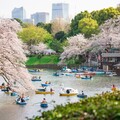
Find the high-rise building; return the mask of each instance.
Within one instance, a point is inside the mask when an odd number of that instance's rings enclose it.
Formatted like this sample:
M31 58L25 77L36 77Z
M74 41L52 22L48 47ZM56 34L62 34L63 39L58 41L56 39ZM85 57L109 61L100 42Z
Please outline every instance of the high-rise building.
M56 3L52 4L52 20L53 20L57 18L62 18L67 20L69 17L69 4L65 3Z
M12 18L17 18L23 21L23 19L26 19L26 13L24 8L22 7L18 8L14 8L12 11Z
M24 19L23 22L26 23L34 24L34 20L32 19L26 18L28 19Z
M48 23L49 21L49 13L45 12L37 12L31 15L31 19L34 19L34 24L36 24L40 22L44 23Z

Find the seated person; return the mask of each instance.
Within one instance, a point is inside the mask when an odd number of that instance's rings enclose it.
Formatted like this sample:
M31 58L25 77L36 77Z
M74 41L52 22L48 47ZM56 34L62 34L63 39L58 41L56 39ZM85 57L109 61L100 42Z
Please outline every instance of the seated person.
M84 95L84 92L82 90L82 95Z
M54 89L50 88L50 92L53 92L53 90Z
M20 96L19 97L17 100L18 101L25 102L24 97L25 99L24 93Z
M10 86L10 85L8 82L6 89L8 93L11 89Z
M5 88L5 83L2 83L1 87L2 86L1 88Z
M112 90L112 91L116 91L117 89L115 85L113 83Z
M47 102L45 98L43 98L42 103L47 103Z
M48 81L46 81L45 84L48 84Z

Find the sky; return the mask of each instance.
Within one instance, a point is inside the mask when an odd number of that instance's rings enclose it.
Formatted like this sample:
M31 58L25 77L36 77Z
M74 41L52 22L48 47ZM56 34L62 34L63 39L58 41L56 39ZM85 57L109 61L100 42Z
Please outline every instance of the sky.
M22 6L23 6L26 11L27 18L30 18L30 15L36 12L49 12L50 14L50 18L51 20L52 4L53 3L68 3L69 5L69 14L70 18L73 18L76 14L82 12L80 11L88 10L90 12L94 10L99 10L105 8L112 7L116 7L119 3L120 5L120 0L0 0L0 17L7 18L11 18L11 14L12 10L16 7L18 8Z

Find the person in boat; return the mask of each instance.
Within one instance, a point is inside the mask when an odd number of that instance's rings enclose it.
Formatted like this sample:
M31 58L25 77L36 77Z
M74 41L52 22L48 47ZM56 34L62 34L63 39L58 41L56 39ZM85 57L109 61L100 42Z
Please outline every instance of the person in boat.
M84 95L84 92L82 90L82 95Z
M90 74L90 79L92 79L92 76Z
M3 87L1 88L5 88L5 83L3 82L1 86Z
M41 79L41 76L39 76L39 79Z
M50 92L53 92L53 90L54 89L50 88Z
M87 74L85 77L86 78L88 78Z
M18 97L17 101L25 102L24 97L25 99L25 96L23 92L22 95Z
M10 85L8 82L6 89L8 93L11 89L10 86Z
M21 102L25 102L24 97L25 99L25 94L23 93L22 92L21 98Z
M68 90L67 88L66 93L69 94L70 92L69 88Z
M115 85L113 83L112 87L112 91L116 91L117 89Z
M47 103L47 102L45 98L43 98L42 103Z
M45 84L48 84L48 81L46 81Z

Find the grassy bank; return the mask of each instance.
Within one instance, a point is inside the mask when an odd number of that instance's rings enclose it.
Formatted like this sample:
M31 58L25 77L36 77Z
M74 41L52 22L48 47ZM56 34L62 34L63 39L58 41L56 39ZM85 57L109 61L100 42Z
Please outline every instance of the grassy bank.
M73 103L69 103L65 106L60 105L54 108L55 109L50 111L44 112L43 112L41 117L36 117L32 119L37 120L120 120L120 91L116 91L116 92L109 93L111 92L104 93L100 95L96 95L95 97L91 97L80 101L81 102Z
M26 65L33 65L46 64L57 64L59 61L59 55L52 55L40 56L36 55L36 56L29 57L27 63L26 61Z

